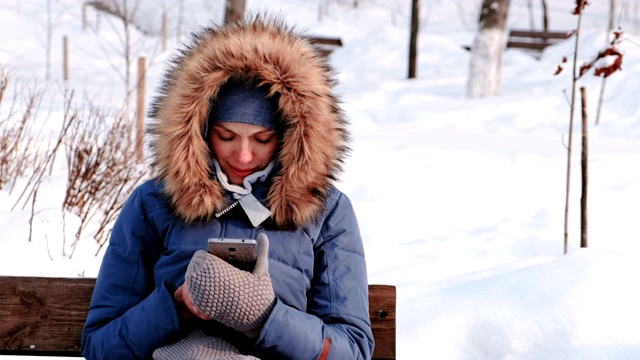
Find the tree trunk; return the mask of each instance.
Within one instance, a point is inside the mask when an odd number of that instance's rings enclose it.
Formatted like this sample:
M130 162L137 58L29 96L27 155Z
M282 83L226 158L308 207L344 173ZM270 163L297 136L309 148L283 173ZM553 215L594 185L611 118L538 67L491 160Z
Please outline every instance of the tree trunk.
M578 62L578 55L582 16L582 10L579 11L577 27L575 31L575 42L573 54L572 86L570 105L570 117L568 134L567 155L566 184L565 200L564 223L564 254L567 254L569 249L568 240L569 207L570 194L572 149L573 135L573 127L575 108L575 102L577 83L579 77L577 64Z
M527 0L527 4L529 23L529 29L532 31L536 30L535 29L535 23L533 15L534 15L533 8L533 0Z
M124 10L123 12L124 16L122 20L124 29L124 49L125 71L125 75L124 79L125 83L125 118L128 124L131 118L131 67L132 55L130 29L130 25L129 10L127 0L124 0L123 3Z
M410 35L409 58L409 63L408 78L415 78L417 71L417 42L419 27L419 0L412 0L411 25Z
M542 9L543 21L543 31L549 31L549 26L548 13L547 4L546 0L541 0Z
M176 27L176 40L179 44L181 42L182 34L181 30L182 26L184 9L184 0L180 0L179 3L179 10L178 19Z
M607 45L609 44L612 31L614 27L615 19L615 14L616 4L615 0L610 0L609 21L608 25L607 38ZM597 125L599 124L601 113L602 105L604 97L606 82L607 77L603 77L602 80L601 85L596 114L595 123Z
M239 21L243 19L245 10L246 0L226 0L225 12L225 16L224 21L226 23Z
M471 52L471 57L467 91L467 95L472 98L477 98L498 95L500 91L501 73L501 62L506 40L506 23L510 1L508 0L483 0L482 8L479 20L479 24L480 28L475 38Z
M48 0L46 5L47 7L46 43L46 77L45 75L46 80L50 80L51 76L51 52L53 31L52 18L52 7L51 0Z

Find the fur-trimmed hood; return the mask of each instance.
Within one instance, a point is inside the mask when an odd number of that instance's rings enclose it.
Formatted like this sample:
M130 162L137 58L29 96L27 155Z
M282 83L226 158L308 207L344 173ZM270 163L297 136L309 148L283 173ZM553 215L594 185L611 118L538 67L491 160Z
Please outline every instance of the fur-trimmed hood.
M276 160L279 171L275 176L266 201L274 222L282 227L299 226L315 219L322 210L327 192L341 169L341 165L348 150L348 135L345 118L333 90L335 84L333 73L320 51L303 36L285 25L281 18L259 15L239 23L207 28L194 35L193 40L173 61L172 67L167 71L158 96L153 100L150 117L154 119L149 129L152 136L151 146L158 175L177 215L189 222L199 219L207 219L228 205L221 186L212 175L210 165L210 150L204 134L211 102L224 82L231 77L247 79L257 79L269 85L273 93L279 93L279 109L284 116L285 131Z

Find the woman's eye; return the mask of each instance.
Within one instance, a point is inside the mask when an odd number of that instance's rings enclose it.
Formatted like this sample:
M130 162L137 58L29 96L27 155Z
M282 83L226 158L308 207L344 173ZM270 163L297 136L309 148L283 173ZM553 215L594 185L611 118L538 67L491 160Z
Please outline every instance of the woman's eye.
M222 134L218 134L218 138L222 141L229 141L233 140L233 136L223 136Z
M256 138L257 141L262 144L267 144L271 142L273 137L269 136L271 137L263 138Z

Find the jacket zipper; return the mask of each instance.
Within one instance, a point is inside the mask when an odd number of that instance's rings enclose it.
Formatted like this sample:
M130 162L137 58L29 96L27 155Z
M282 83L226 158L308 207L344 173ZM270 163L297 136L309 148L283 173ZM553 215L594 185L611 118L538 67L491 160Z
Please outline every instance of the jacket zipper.
M239 201L237 199L235 202L230 205L226 208L214 214L215 217L218 218L222 216L234 208L239 204Z

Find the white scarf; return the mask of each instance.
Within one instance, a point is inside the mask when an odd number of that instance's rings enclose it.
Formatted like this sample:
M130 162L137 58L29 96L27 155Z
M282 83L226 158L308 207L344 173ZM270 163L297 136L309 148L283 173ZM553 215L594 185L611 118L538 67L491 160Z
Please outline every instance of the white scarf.
M262 170L249 175L243 179L243 186L229 183L227 175L222 170L216 159L212 157L211 159L216 171L216 177L218 181L224 189L228 190L241 206L247 215L253 226L257 227L265 220L271 216L271 211L259 202L252 193L252 185L257 181L264 182L274 167L274 161L272 161ZM230 205L235 207L235 204Z

